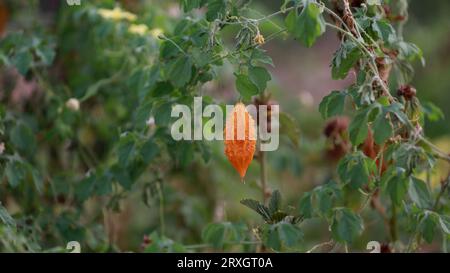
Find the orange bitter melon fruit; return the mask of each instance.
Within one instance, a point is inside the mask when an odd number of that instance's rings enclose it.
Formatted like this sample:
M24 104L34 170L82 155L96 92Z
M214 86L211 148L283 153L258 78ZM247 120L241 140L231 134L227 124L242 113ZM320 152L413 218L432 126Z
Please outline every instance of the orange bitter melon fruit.
M234 107L231 113L227 118L224 134L225 155L233 166L238 172L242 180L245 176L247 169L253 158L256 146L255 122L245 107L245 105L241 103L237 103Z

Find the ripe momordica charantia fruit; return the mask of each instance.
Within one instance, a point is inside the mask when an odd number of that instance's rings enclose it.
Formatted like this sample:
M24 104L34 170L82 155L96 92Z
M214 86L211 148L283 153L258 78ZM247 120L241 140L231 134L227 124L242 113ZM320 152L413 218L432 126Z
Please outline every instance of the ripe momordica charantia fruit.
M250 164L253 158L256 146L255 122L247 110L244 104L238 102L233 109L232 113L227 118L224 134L225 154L230 162L237 171L242 179L243 179Z

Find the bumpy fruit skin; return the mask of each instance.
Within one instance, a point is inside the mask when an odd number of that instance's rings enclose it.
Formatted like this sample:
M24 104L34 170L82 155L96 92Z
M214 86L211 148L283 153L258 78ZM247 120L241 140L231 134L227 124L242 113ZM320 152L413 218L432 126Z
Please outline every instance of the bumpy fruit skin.
M242 179L244 178L249 165L253 158L256 146L255 127L255 122L242 103L237 103L232 112L227 119L224 134L225 154L230 162L237 171ZM245 136L238 138L238 126L241 128L245 128ZM228 140L227 138L227 133L230 129L232 131Z

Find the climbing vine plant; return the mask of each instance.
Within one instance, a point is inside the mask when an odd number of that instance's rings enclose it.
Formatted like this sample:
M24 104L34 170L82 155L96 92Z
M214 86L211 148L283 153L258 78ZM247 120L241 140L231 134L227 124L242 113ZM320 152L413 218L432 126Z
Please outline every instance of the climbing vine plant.
M410 83L413 77L412 62L425 63L421 49L403 39L402 29L408 18L407 1L371 0L362 1L334 0L323 2L312 0L285 0L276 12L263 16L250 8L250 0L181 0L182 18L169 22L175 24L171 30L153 29L137 16L118 7L100 9L90 4L64 11L57 39L43 32L32 39L17 33L11 34L1 40L0 60L5 67L15 67L21 75L34 79L46 92L37 99L44 107L30 105L27 114L5 104L1 106L0 136L4 144L0 157L1 171L8 185L1 185L0 198L9 190L22 208L22 214L12 218L4 206L0 204L0 246L16 250L42 250L49 247L38 243L42 236L53 242L96 236L93 227L87 232L80 223L81 212L70 209L82 205L93 197L109 210L120 210L120 203L144 176L146 182L138 189L146 203L153 198L159 199L160 228L144 239L144 250L149 251L193 251L199 248L223 248L231 244L255 251L304 251L302 226L313 219L322 219L329 225L330 241L317 243L310 251L351 251L353 243L370 224L365 221L364 214L370 212L378 213L385 225L384 250L403 252L416 251L422 244L440 236L445 252L450 232L448 197L449 178L444 179L439 187L431 188L427 178L438 160L450 162L450 156L428 141L423 129L425 121L438 118L443 114L433 104L421 104L416 95L416 90ZM260 180L262 195L261 200L245 199L240 203L261 216L261 222L251 227L241 223L219 222L207 225L200 236L205 244L185 246L166 237L164 221L164 175L173 168L184 168L198 155L207 163L211 156L208 145L197 141L175 141L170 137L171 109L176 102L190 105L205 83L217 78L217 70L226 63L232 64L236 90L241 101L258 105L271 105L270 94L265 90L272 77L267 67L274 66L269 53L262 47L280 35L295 40L309 48L327 31L334 31L340 43L330 63L332 78L337 80L350 77L354 83L342 90L334 90L324 97L318 109L323 118L329 121L325 133L332 146L340 151L333 179L299 196L298 204L283 204L280 192L266 188L267 173L266 160L270 153L258 151L255 156L261 168ZM67 66L78 64L85 56L94 64L95 71L68 71L72 75L82 72L83 78L76 82L67 77L64 85L57 85L49 67L59 55L78 50L80 57L65 60ZM66 146L72 163L50 156L46 156L47 164L63 171L52 174L36 157L43 148L57 150ZM74 128L94 127L95 134L102 136L104 150L92 152L95 142L83 143ZM44 212L58 206L66 209L57 218L39 217L37 223L27 220L39 201ZM294 122L286 113L280 113L281 131L295 143L299 137ZM273 33L263 33L261 25L268 22L275 26ZM232 31L234 38L232 47L227 46L225 38ZM70 32L75 26L91 30L87 33ZM9 238L20 237L24 244L16 246ZM76 41L83 37L84 44L63 43L62 40ZM204 106L214 102L213 98L204 95ZM88 248L105 251L111 250L93 244ZM342 115L351 117L349 124L342 122ZM359 198L356 205L348 200L355 196ZM113 136L105 136L108 130L117 131ZM23 234L27 228L34 232L31 236ZM37 224L48 231L32 229ZM109 115L114 117L105 122L102 118ZM78 47L91 48L82 52ZM90 85L94 78L101 79ZM49 231L56 227L56 234ZM406 230L399 235L399 228Z
M341 140L346 142L345 152L337 165L336 181L331 181L303 195L300 201L298 215L291 216L279 210L279 194L275 191L268 207L254 200L242 200L243 204L261 214L267 225L263 226L260 233L265 245L276 250L295 245L294 241L301 240L301 230L297 229L298 224L312 217L321 217L329 223L333 240L316 247L334 247L336 243L347 245L363 232L365 225L361 213L369 207L378 211L385 222L394 251L414 251L423 239L432 242L436 229L442 230L444 242L448 235L448 217L441 199L448 186L448 178L443 181L438 192L430 192L429 184L418 177L432 170L437 160L449 161L449 156L438 149L426 139L422 128L426 115L439 115L437 108L431 113L426 111L417 98L415 88L409 84L413 76L412 61L424 62L421 50L415 45L403 40L401 29L407 18L407 1L401 1L330 1L330 8L321 2L306 0L302 1L285 1L278 12L252 20L236 13L233 4L220 1L210 1L206 4L209 8L209 20L216 31L218 25L224 29L227 25L237 24L242 28L237 36L238 61L246 60L247 50L259 52L258 46L265 42L258 28L259 24L276 16L285 15L285 26L269 37L286 32L293 38L310 48L327 29L336 30L341 43L331 61L331 71L333 79L345 79L350 72L355 74L355 83L344 90L333 91L323 99L318 109L325 120L345 113L353 117ZM252 64L245 71L237 76L236 87L244 98L250 95L258 95L257 81L252 81ZM348 208L344 197L353 191L361 193L366 199L359 208ZM404 242L398 237L399 219L408 223L411 238ZM185 9L194 8L185 3ZM393 15L391 8L398 13ZM244 78L248 84L243 85Z

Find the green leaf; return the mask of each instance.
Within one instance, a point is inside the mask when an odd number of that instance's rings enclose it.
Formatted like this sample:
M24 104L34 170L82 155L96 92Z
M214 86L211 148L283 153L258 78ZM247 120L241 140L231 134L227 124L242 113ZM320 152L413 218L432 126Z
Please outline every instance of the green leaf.
M332 205L332 199L328 191L321 190L313 192L315 193L316 202L318 203L318 211L320 212L319 215L326 217L329 213L331 211Z
M422 65L424 66L425 64L425 60L423 57L423 53L421 49L416 45L412 43L408 43L403 41L398 41L397 45L399 52L399 59L409 61L407 62L412 62L418 59L420 60Z
M351 210L347 208L335 208L333 217L332 221L331 226L333 237L336 241L342 242L346 242L350 243L358 236L362 233L363 229L363 222L360 216Z
M14 220L10 215L6 209L2 204L0 201L0 219L3 224L10 227L15 227L16 224Z
M214 247L216 248L220 248L223 246L225 235L225 226L220 223L214 223L208 225L203 232L202 235L203 240L209 243Z
M408 194L412 201L418 205L418 207L423 208L428 208L430 207L432 202L431 199L431 195L425 182L413 176L411 176L409 180Z
M276 224L276 229L277 229L280 240L284 245L288 247L292 247L299 243L303 237L303 234L301 230L296 226L289 223L283 221Z
M250 57L252 66L253 65L264 64L274 66L274 64L272 58L266 54L264 50L260 48L255 48L251 51L251 55Z
M154 139L148 139L150 140L146 141L140 150L141 155L145 163L148 164L159 154L160 150L158 146L153 140Z
M279 210L275 212L271 215L271 223L277 223L285 220L288 215L288 214L282 211Z
M156 125L161 126L167 126L169 123L171 119L172 103L170 102L169 102L161 104L159 107L157 107L154 113Z
M325 23L324 19L322 15L322 9L315 4L307 1L299 16L297 16L297 10L292 10L285 19L285 23L288 31L292 34L295 39L300 39L305 46L310 47L314 44L318 37L320 37L325 31Z
M349 126L349 133L350 141L351 141L353 145L357 146L363 143L367 137L368 133L368 111L364 109L363 110L358 112L358 114L354 117Z
M332 214L332 208L334 203L338 201L342 196L341 188L335 181L331 181L323 185L316 187L313 191L313 198L315 202L314 207L318 208L317 215L323 218L329 219Z
M296 33L297 29L297 17L298 19L297 11L295 10L293 10L286 16L285 21L286 29L287 29L289 33L290 33L295 37L293 38L297 38L298 34Z
M377 33L377 36L381 39L387 44L391 44L395 40L396 36L394 28L385 20L374 20L372 23L372 28L375 33Z
M38 192L38 193L42 193L44 185L44 183L43 178L41 174L38 170L34 168L30 165L29 166L29 167L31 174L35 187Z
M392 156L396 162L396 165L405 169L408 173L424 171L432 168L435 164L435 160L434 156L425 151L425 149L419 146L417 146L412 143L405 143L407 142L400 144L399 143L398 147L394 153L392 153Z
M374 139L375 143L380 144L382 144L389 138L393 135L393 131L392 126L384 111L381 111L381 114L379 114L373 123L373 127Z
M152 66L139 67L133 71L131 75L127 81L127 86L138 93L140 99L144 99L144 98L148 93L151 89L152 91L152 95L157 96L161 94L155 94L154 90L158 87L153 88L160 76L161 71L159 65L154 65ZM161 82L164 84L171 85L167 82ZM165 94L170 92L164 92Z
M430 102L424 102L426 103L422 103L421 106L423 112L428 119L428 120L433 121L431 122L438 121L444 119L444 114L440 108L434 104Z
M337 170L340 178L343 183L350 183L350 185L353 189L357 189L364 185L368 183L372 174L376 171L376 165L374 161L366 156L361 152L356 152L358 153L348 155L341 159L338 165Z
M405 195L408 190L408 180L405 176L405 170L402 168L396 168L387 171L382 178L382 184L389 195L394 204L398 206L401 205Z
M293 247L303 240L303 233L300 228L294 225L284 221L282 221L272 225L268 225L264 226L263 235L263 240L265 245L277 251L281 250L283 246L289 247Z
M14 188L18 186L19 184L25 180L28 173L28 169L24 163L20 161L15 160L11 160L13 161L10 161L6 164L4 172L7 180L10 186Z
M263 237L264 244L268 247L269 247L277 251L281 250L282 246L281 240L280 240L278 232L273 228L272 227L274 226L265 226Z
M114 164L110 169L110 173L111 172L115 179L123 188L127 190L131 190L134 180L131 178L127 168L124 168L123 165L118 164ZM109 190L109 182L101 180L101 181L105 183L104 186L106 187L105 190L107 193Z
M90 173L79 182L75 185L75 194L76 198L79 202L83 202L95 194L101 196L109 194L112 192L112 183L111 179L113 174L115 176L117 173L116 167L118 170L120 166L116 164L111 168L112 172L109 171L105 172L103 170L99 170L95 173Z
M425 212L419 224L419 229L423 238L424 238L427 243L432 243L435 234L435 230L437 225L437 215L434 213L430 211L425 211Z
M248 71L249 77L252 83L253 83L257 86L260 93L264 91L265 90L267 86L267 82L271 80L271 76L269 72L263 67L250 67Z
M26 51L22 51L16 54L13 59L12 62L12 63L16 68L19 72L21 74L24 76L25 76L31 66L33 61L33 57L31 53L27 50Z
M244 199L240 201L240 203L255 211L259 213L259 206L261 205L260 202L257 201L253 199Z
M119 141L117 152L118 156L118 164L122 166L128 166L130 156L131 156L134 150L135 144L135 138L133 134L129 133L127 133L127 134L121 137Z
M36 54L45 65L51 65L54 59L56 54L54 49L53 47L49 45L44 45L46 46L43 46L36 48Z
M151 91L150 94L151 97L155 97L170 96L174 90L174 87L168 82L158 82Z
M112 184L110 178L109 173L99 172L96 175L95 183L94 187L94 191L96 195L103 196L109 194L112 192Z
M18 122L14 128L10 131L10 139L14 146L22 152L28 155L29 155L33 154L36 148L36 144L35 135L31 129L22 122Z
M303 194L299 204L299 213L305 218L309 218L317 216L319 217L328 219L332 214L332 208L334 204L342 199L342 192L341 188L335 181L330 181L322 185L316 187L311 191Z
M85 101L94 96L96 96L101 89L102 88L106 85L110 84L115 81L114 75L113 77L101 79L89 86L82 98L80 98L81 103L82 102Z
M96 180L95 175L90 175L84 178L76 185L75 190L75 194L76 198L79 202L83 202L89 198L92 194L95 187L95 184Z
M147 97L143 99L137 108L135 112L135 118L134 116L135 122L135 126L138 128L144 128L146 125L147 120L150 118L154 100L153 98L147 96Z
M182 87L187 84L190 80L192 76L192 61L190 57L186 56L182 56L171 61L167 64L166 71L166 75L167 79L171 81L172 84L176 87Z
M194 155L194 148L195 148L192 142L190 141L178 141L176 144L175 151L175 155L176 165L179 167L183 168L189 165L193 159Z
M297 147L299 146L300 131L300 127L299 126L291 116L286 113L280 111L279 116L280 130L280 134L282 134L287 135L287 136L293 144Z
M242 74L236 74L236 88L241 95L244 99L244 100L248 100L253 96L258 94L258 88L246 75Z
M310 192L306 192L308 193L304 193L299 203L299 211L301 215L305 218L311 218L313 209L312 206L312 196Z
M255 211L256 212L261 215L266 222L270 222L271 221L271 217L269 209L265 206L257 201L252 199L244 199L240 201L240 203Z
M404 107L401 103L396 102L386 107L384 107L384 110L393 114L397 117L402 124L408 125L410 122L408 118L404 112L403 113Z
M269 211L271 215L278 211L280 209L281 203L281 195L279 191L278 190L274 190L276 191L273 191L271 197L269 201Z
M207 8L208 6L208 10L206 14L206 19L211 22L218 18L222 18L225 14L226 10L226 4L225 0L209 0L208 3Z
M201 8L205 1L203 0L182 0L181 3L181 4L183 8L184 12L188 12L192 10L192 9Z
M340 48L336 52L332 60L332 78L336 80L346 78L350 69L356 65L357 61L361 58L362 54L361 51L355 43L348 41L342 44Z
M222 248L225 243L240 242L244 236L245 226L239 224L235 224L228 222L224 222L220 223L212 223L207 225L202 232L202 239L206 242L210 244L215 248Z
M337 91L332 91L330 94L324 97L319 105L319 110L323 118L323 119L327 119L333 116L340 115L342 114L344 109L345 103L345 99L347 94L345 92Z

